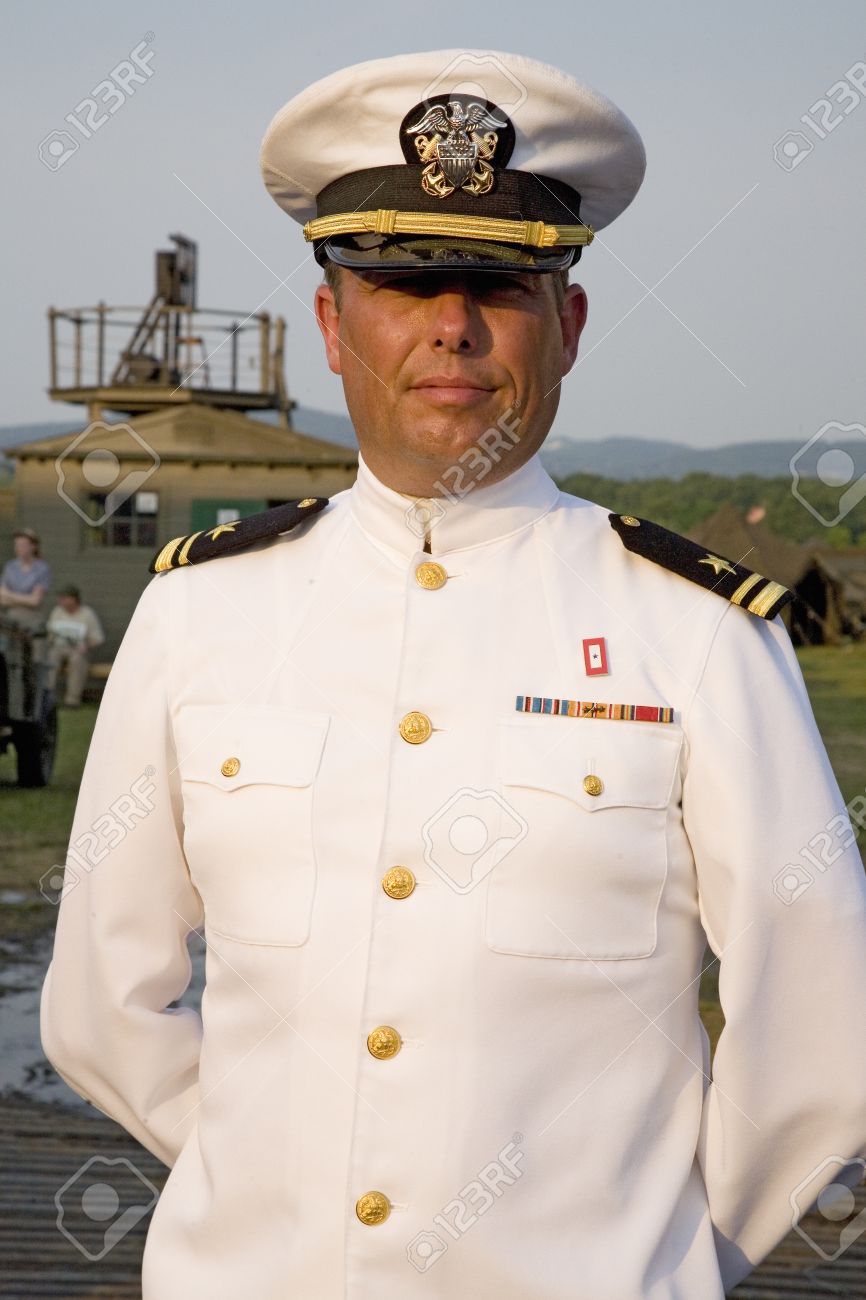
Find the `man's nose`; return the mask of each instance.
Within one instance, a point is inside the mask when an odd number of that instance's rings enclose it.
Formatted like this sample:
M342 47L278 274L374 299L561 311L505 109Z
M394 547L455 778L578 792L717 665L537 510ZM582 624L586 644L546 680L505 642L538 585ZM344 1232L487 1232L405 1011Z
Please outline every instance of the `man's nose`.
M429 330L431 347L436 351L470 353L478 347L483 326L478 306L470 294L459 289L448 289L434 295L430 300L430 313Z

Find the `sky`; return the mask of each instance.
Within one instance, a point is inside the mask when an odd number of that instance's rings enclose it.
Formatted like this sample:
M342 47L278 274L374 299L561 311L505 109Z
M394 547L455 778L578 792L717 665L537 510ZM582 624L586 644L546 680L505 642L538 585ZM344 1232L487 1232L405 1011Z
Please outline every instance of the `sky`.
M48 399L47 307L147 303L153 288L153 252L176 230L198 240L200 306L282 314L288 323L287 378L290 394L303 406L344 413L340 380L328 371L310 306L320 274L297 225L267 196L257 167L260 139L276 109L313 80L354 62L425 48L510 49L557 65L612 98L639 127L648 154L647 180L631 207L587 249L573 275L589 292L590 310L578 364L565 383L554 433L583 440L615 436L669 439L703 447L738 441L810 437L828 422L866 422L866 257L863 236L866 199L866 8L862 0L730 0L724 5L692 0L518 3L423 8L382 0L374 6L297 5L272 0L115 3L6 0L0 71L4 168L2 310L3 403L0 424L69 419L70 427L83 425L82 410ZM52 132L71 128L64 120L143 41L150 74L104 123L58 167L44 164Z

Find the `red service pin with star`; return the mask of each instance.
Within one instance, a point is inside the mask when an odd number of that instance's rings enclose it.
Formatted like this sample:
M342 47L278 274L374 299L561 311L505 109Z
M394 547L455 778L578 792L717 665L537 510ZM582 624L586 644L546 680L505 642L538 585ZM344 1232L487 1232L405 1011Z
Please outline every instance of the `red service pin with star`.
M604 637L584 638L582 642L586 676L608 675L609 671L606 644Z

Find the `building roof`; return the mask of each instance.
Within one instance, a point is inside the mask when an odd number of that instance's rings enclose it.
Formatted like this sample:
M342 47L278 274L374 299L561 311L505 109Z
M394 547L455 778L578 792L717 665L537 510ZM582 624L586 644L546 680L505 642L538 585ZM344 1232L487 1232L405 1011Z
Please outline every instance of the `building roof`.
M306 467L325 466L353 467L357 462L357 452L353 449L299 432L252 419L235 411L193 403L178 407L169 407L117 423L102 421L97 435L84 436L95 427L92 423L81 429L8 447L5 454L16 459L53 460L63 452L68 459L83 460L96 449L114 452L120 461L149 460L156 454L162 462L257 464Z

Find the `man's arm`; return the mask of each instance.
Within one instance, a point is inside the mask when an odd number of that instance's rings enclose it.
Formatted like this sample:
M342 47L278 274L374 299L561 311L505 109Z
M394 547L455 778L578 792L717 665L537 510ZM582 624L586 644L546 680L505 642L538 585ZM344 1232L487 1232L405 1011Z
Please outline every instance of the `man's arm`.
M766 1255L792 1225L791 1195L829 1157L846 1159L866 1150L866 879L844 806L817 730L793 650L782 623L749 618L731 606L722 616L686 725L690 751L683 796L684 819L696 861L702 918L711 946L721 958L719 989L725 1020L704 1102L699 1152L726 1287L732 1286ZM810 1185L810 1199L840 1171L829 1163Z
M172 647L165 630L167 595L162 579L155 578L142 594L109 676L86 763L73 824L53 957L42 994L42 1041L47 1056L68 1084L121 1124L164 1162L172 1165L195 1121L201 1022L191 1009L168 1009L188 985L191 971L186 936L201 920L201 904L188 873L181 842L181 799L167 701Z

